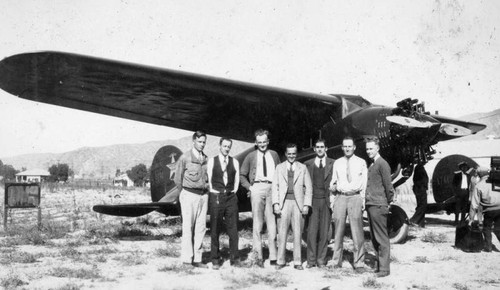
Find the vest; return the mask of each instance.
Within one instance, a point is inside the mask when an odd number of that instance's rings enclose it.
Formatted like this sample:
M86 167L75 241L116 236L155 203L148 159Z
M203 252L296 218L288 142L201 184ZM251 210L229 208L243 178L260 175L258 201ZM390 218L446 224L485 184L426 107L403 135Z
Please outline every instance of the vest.
M227 185L224 185L223 173L220 160L217 155L214 159L214 163L211 182L214 189L221 192L231 192L234 188L234 184L236 171L234 167L233 158L228 156L227 172L228 180Z
M326 198L325 181L324 182L325 167L321 168L320 168L315 165L313 165L313 181L312 179L313 185L313 198Z

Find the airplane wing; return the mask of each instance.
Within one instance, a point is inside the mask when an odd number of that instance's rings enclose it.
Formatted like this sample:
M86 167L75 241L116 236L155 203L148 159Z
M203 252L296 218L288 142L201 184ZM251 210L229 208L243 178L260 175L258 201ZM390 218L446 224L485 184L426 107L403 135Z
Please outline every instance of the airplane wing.
M166 126L193 131L202 130L210 134L221 136L230 136L235 139L247 141L254 141L253 132L259 128L269 128L272 132L271 140L297 141L310 139L315 131L329 121L336 111L341 111L342 101L338 96L316 94L270 87L177 71L115 61L74 54L58 52L35 52L15 55L4 59L0 63L0 87L11 94L30 100Z
M482 124L464 121L438 115L429 115L433 118L441 122L441 126L439 130L439 134L437 136L438 141L443 141L457 138L469 135L474 134L486 128L486 125Z
M176 215L180 214L179 209L179 205L175 203L167 202L153 202L149 203L122 204L108 205L97 205L93 206L93 210L103 214L119 216L136 217L144 215L156 210L161 212L168 216L169 215Z

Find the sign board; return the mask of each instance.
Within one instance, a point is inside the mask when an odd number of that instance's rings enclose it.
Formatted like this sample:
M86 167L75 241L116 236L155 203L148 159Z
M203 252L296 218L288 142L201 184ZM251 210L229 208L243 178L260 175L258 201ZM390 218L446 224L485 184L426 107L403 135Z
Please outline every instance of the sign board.
M41 192L39 183L5 183L5 207L12 208L31 208L40 206L40 198Z

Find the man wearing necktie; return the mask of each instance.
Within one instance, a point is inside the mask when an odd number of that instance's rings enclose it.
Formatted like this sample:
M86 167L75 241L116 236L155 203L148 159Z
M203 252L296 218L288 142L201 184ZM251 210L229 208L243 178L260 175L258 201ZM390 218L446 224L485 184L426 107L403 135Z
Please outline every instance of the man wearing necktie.
M263 267L262 235L261 234L265 220L267 226L270 264L276 266L277 252L277 247L276 240L277 236L276 225L276 219L272 208L271 185L276 165L279 164L279 156L275 151L268 149L269 141L269 131L260 129L255 132L255 144L257 149L246 156L240 168L240 177L241 185L248 190L248 195L251 200L253 223L253 250L255 257L255 265L259 267Z
M336 160L333 165L333 171L330 189L334 194L334 201L331 206L333 210L333 219L335 226L335 235L333 261L333 268L341 268L343 259L343 242L346 223L346 219L348 216L354 245L353 254L353 266L356 272L365 272L364 263L365 253L362 212L364 209L364 199L366 187L367 173L366 161L353 154L356 148L352 137L344 137L342 144L342 148L344 156Z
M230 259L230 264L234 266L239 266L237 221L238 223L238 198L236 194L239 186L239 164L237 160L229 156L232 144L232 140L223 136L220 140L219 154L208 160L207 169L210 196L209 200L210 204L211 249L212 268L218 270L221 264L219 246L219 238L223 220L226 226L226 230L229 237Z
M326 265L326 258L331 222L330 196L329 187L332 177L332 169L334 160L330 158L326 155L327 149L325 139L318 139L315 143L314 150L316 154L315 158L305 162L311 177L313 191L312 194L312 204L311 213L308 218L307 233L307 268L316 267L314 266L323 267Z
M461 222L465 221L467 210L468 210L469 192L471 181L471 174L473 170L466 162L460 162L458 165L459 171L454 172L453 185L454 189L455 203L455 224L457 224L460 216Z
M384 277L390 275L390 242L387 225L387 220L389 213L389 205L393 202L394 190L392 183L390 167L386 160L381 157L379 153L379 140L376 136L366 139L366 152L371 161L371 164L368 170L368 176L366 192L366 200L365 202L368 215L372 243L377 255L377 265L375 271L377 277Z
M306 166L295 160L297 155L297 145L293 144L288 144L286 150L286 156L287 160L277 166L274 175L272 186L272 199L274 214L279 217L278 226L278 244L277 269L285 268L285 257L287 238L290 226L291 225L293 233L293 248L294 268L298 270L303 270L301 256L301 238L304 221L304 217L308 214L312 201L312 184L310 176Z
M206 232L206 219L208 206L207 183L207 158L203 151L206 144L206 134L201 131L196 131L193 135L193 148L182 155L178 160L174 180L180 191L179 201L181 206L182 226L181 255L182 262L186 264L191 264L196 267L207 268L207 265L202 264L202 244L203 238Z

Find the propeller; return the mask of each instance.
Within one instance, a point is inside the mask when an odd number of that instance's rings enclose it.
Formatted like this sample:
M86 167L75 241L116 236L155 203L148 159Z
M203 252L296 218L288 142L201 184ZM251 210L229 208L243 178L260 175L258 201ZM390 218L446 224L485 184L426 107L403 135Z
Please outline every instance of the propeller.
M419 121L415 119L409 117L397 116L386 116L386 119L390 122L403 126L415 128L429 128L434 124L428 121Z

